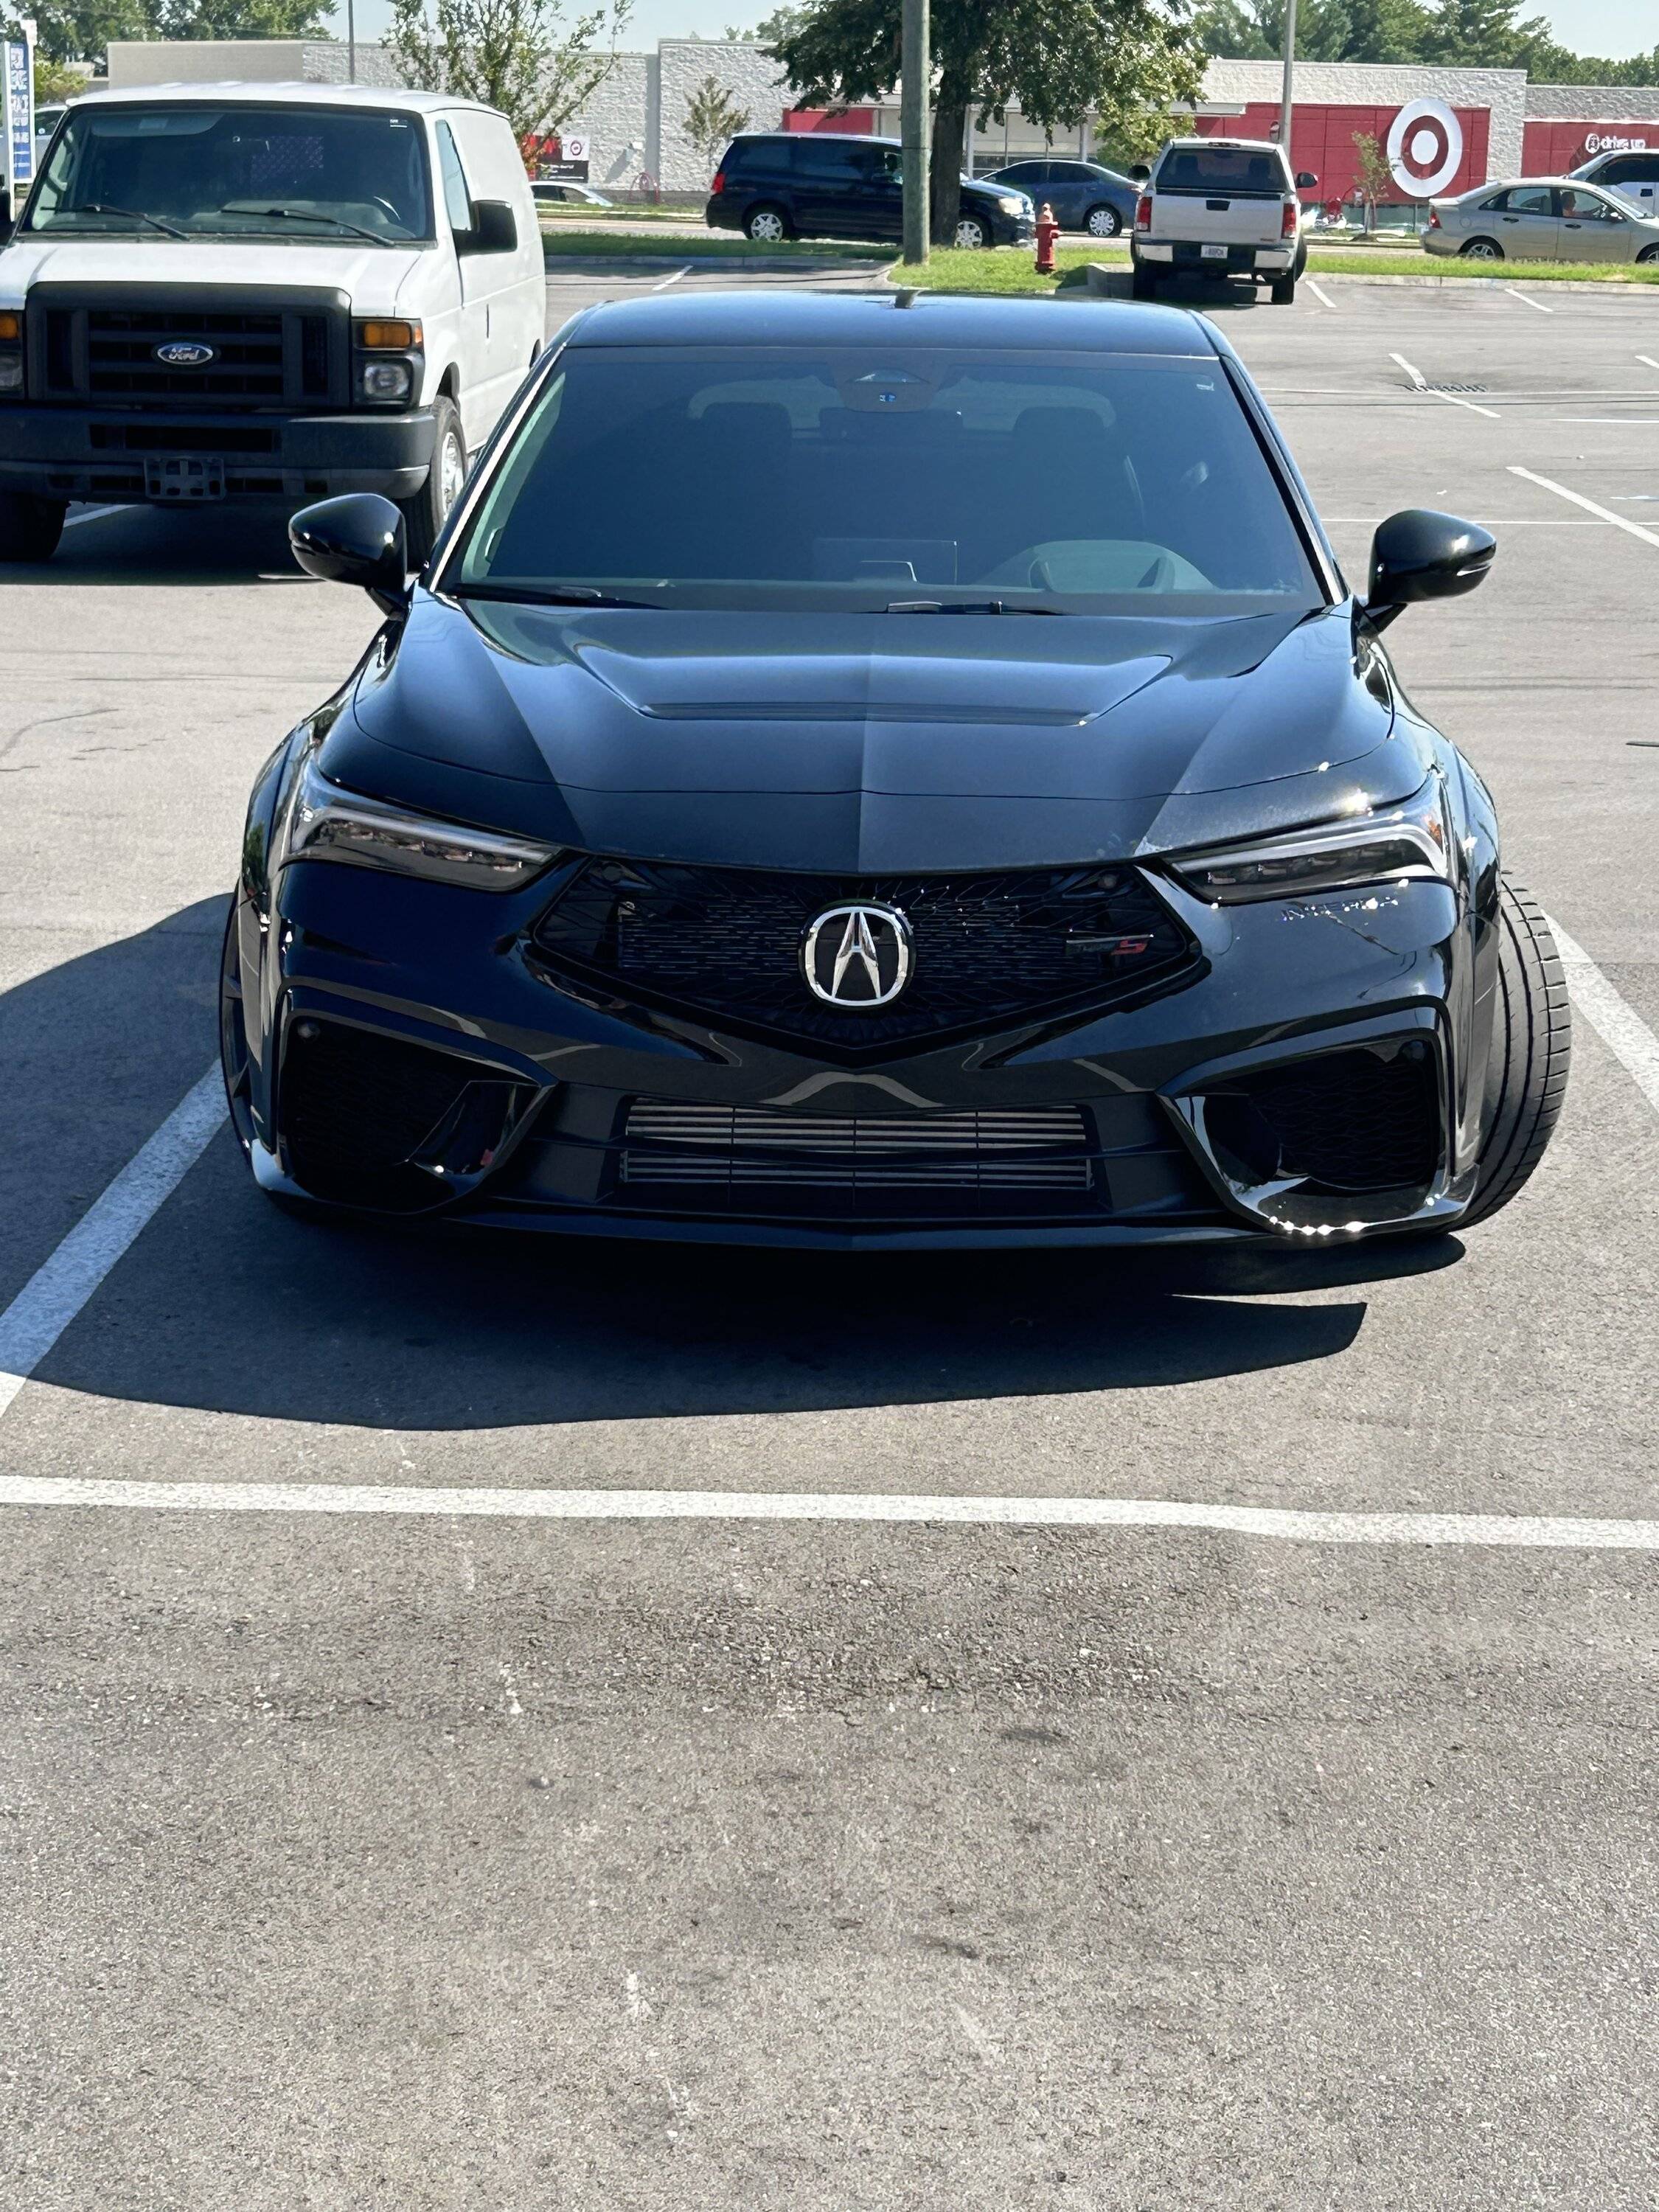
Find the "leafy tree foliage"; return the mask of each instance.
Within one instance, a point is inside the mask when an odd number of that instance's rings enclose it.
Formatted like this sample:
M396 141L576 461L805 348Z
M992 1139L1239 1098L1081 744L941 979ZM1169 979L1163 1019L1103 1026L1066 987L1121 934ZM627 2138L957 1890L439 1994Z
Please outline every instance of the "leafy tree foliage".
M933 0L931 33L935 77L930 228L934 240L948 243L954 234L969 113L976 110L981 125L1001 121L1007 105L1017 102L1025 120L1051 132L1099 116L1107 131L1130 130L1148 111L1165 113L1172 106L1197 99L1202 52L1185 19L1184 0L1002 0L993 8L978 0ZM869 102L890 92L900 76L901 0L819 0L771 46L805 104L834 106Z
M704 77L688 100L684 125L685 135L710 171L730 139L746 128L752 118L750 111L741 106L713 74Z
M0 21L10 14L32 14L37 22L37 53L53 63L86 61L102 65L112 40L329 37L332 33L326 0L35 0L35 5L0 9Z
M615 66L617 42L630 13L630 0L605 0L566 25L558 0L435 0L435 15L428 13L428 0L395 0L386 46L404 83L479 100L505 113L520 139L560 128L578 113Z

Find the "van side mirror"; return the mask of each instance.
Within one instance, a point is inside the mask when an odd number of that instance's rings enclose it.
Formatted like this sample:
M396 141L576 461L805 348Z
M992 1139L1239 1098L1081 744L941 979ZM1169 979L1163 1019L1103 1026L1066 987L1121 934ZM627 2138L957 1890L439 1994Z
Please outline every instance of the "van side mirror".
M375 493L352 493L317 502L297 512L289 523L289 545L299 567L312 576L362 587L384 611L396 616L405 611L409 603L407 544L404 518L396 504Z
M1150 167L1146 163L1137 163L1129 169L1128 175L1131 181L1140 184L1150 181L1151 173Z
M1296 173L1295 183L1298 191L1316 189L1318 184L1318 179L1316 173L1305 171Z
M1487 574L1497 550L1494 537L1478 526L1434 510L1404 510L1380 523L1373 540L1365 611L1376 628L1383 627L1407 605L1430 599L1461 596L1476 588Z
M483 201L473 204L474 223L470 231L456 234L454 241L458 255L513 252L518 246L518 231L514 210L507 202Z

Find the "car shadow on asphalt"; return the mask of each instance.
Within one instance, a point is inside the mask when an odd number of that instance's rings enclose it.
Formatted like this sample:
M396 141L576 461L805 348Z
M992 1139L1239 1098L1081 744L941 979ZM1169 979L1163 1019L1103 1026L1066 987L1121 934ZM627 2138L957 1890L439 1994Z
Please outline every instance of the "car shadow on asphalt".
M1184 276L1160 282L1156 295L1158 304L1190 309L1209 315L1250 309L1266 303L1264 289L1253 282L1229 281ZM1095 264L1097 274L1079 286L1061 283L1060 295L1132 300L1132 272L1127 264L1120 268L1110 264Z
M259 581L309 584L294 562L286 534L289 515L304 501L176 512L157 507L134 506L106 510L71 509L72 520L50 562L9 567L3 572L5 582L91 585L142 588L231 584Z
M1451 1265L1462 1249L1454 1239L1318 1252L1257 1249L827 1255L650 1243L295 1218L256 1191L227 1132L218 1137L36 1372L42 1382L100 1396L286 1419L378 1428L444 1430L714 1413L799 1412L1177 1385L1335 1358L1353 1346L1367 1314L1365 1297L1318 1296ZM146 933L64 963L0 998L0 1063L8 1066L7 1121L34 1139L19 1173L29 1249L9 1254L8 1297L210 1063L215 1049L213 995L222 901L207 900Z

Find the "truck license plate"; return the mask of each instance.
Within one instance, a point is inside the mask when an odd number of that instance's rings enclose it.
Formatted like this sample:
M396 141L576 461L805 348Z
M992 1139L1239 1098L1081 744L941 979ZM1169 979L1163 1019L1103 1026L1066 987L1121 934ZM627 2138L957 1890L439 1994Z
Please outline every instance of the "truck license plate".
M1226 259L1228 249L1224 244L1215 244L1206 243L1201 246L1201 257L1207 259Z
M145 457L145 492L147 499L164 503L207 503L225 499L224 465L222 458L215 456L156 454Z

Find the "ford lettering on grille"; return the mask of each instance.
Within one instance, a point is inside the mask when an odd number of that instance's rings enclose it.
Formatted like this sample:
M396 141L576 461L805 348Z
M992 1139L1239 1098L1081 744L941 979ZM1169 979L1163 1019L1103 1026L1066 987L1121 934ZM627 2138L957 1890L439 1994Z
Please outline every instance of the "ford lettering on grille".
M207 367L217 357L217 349L200 341L173 340L155 346L153 350L155 358L166 367L175 368L197 368Z

